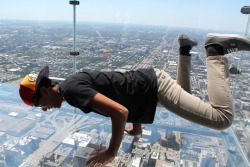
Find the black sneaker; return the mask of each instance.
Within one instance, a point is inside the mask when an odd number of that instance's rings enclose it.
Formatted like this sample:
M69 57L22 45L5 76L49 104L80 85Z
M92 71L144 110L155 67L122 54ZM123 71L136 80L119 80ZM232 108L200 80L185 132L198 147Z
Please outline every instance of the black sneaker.
M180 47L187 46L191 46L191 49L193 46L197 46L198 44L198 42L194 39L186 35L182 35L184 34L180 35L179 35L178 39L179 45Z
M224 54L227 54L232 52L243 51L250 51L250 38L247 37L242 35L234 34L230 34L212 33L208 33L205 42L205 47L212 44L217 44L223 47Z

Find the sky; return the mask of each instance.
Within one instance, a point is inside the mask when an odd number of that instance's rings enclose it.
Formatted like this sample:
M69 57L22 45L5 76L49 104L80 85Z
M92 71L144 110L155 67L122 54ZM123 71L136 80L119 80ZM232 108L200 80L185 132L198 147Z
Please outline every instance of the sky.
M187 27L211 29L231 31L240 31L244 32L246 28L248 17L248 15L243 15L240 11L243 6L250 5L250 0L80 0L80 5L76 7L77 21L118 23L129 24L142 24L159 25L174 26ZM69 0L0 0L0 19L23 20L41 20L70 21L73 17L73 6L69 4Z

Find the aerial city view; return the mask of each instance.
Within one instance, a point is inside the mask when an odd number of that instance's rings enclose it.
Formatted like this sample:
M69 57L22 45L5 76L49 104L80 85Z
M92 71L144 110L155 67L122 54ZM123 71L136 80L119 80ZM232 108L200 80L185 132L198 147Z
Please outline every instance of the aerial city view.
M209 102L207 83L206 52L204 46L204 41L208 33L234 33L249 36L250 15L250 8L245 0L211 0L189 1L183 0L167 1L163 0L153 1L148 0L138 1L131 0L121 1L115 0L71 1L53 0L19 1L14 0L10 1L2 1L0 7L0 167L81 167L86 166L87 161L96 155L90 155L95 150L109 148L110 140L120 140L118 135L112 135L112 119L91 112L86 114L82 111L71 106L67 102L63 102L61 108L55 108L45 111L40 107L31 107L24 104L19 95L19 85L26 74L37 74L40 69L46 65L50 67L50 76L59 83L76 72L111 71L123 72L145 68L157 68L166 71L173 79L177 79L178 56L179 52L178 35L185 34L198 40L198 45L191 50L192 63L191 78L191 93L204 101ZM191 122L178 116L159 105L156 109L155 118L153 124L143 124L142 134L133 136L124 131L122 142L114 159L105 165L96 161L91 166L126 167L250 167L250 88L249 52L242 52L227 53L230 69L230 87L233 97L233 103L235 112L233 124L225 130L214 130ZM128 122L126 128L131 127Z
M52 77L65 78L73 73L73 57L68 54L72 49L72 25L68 22L63 23L22 21L0 21L0 28L0 154L0 167L57 166L84 166L87 160L92 156L88 155L95 149L107 148L111 135L111 122L109 118L100 116L93 113L85 114L81 111L72 107L65 102L61 109L52 109L45 112L38 108L32 108L25 105L21 100L18 93L18 87L21 80L27 73L35 73L45 65L49 65ZM235 121L231 127L222 131L213 130L187 121L159 106L156 113L154 124L144 124L145 128L141 136L131 136L125 133L116 158L106 166L115 167L125 167L180 166L185 167L214 166L218 167L249 166L250 154L250 146L249 127L250 123L249 78L250 71L248 69L250 63L247 53L241 52L228 55L231 67L241 65L242 74L238 75L231 74L231 87L234 98L235 112ZM199 44L192 51L192 93L208 102L207 91L204 39L209 30L201 29L193 29L161 26L134 25L112 24L82 23L77 26L77 45L76 49L81 54L75 58L77 71L94 71L98 70L107 71L115 70L120 71L132 70L151 67L166 70L175 80L178 61L178 35L185 33L198 40Z

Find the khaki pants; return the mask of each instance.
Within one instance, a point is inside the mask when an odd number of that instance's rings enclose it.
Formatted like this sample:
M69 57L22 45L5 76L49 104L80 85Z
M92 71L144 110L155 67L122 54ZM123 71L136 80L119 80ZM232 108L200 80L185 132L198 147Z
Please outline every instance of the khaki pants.
M194 96L190 94L190 78L191 56L179 56L178 70L177 75L177 82L172 79L169 74L162 70L155 69L158 85L158 102L167 109L172 112L188 120L207 127L220 130L227 128L231 125L234 117L233 104L230 89L228 66L228 62L226 57L222 56L209 56L207 59L208 88L208 93L210 104L206 103L199 98Z

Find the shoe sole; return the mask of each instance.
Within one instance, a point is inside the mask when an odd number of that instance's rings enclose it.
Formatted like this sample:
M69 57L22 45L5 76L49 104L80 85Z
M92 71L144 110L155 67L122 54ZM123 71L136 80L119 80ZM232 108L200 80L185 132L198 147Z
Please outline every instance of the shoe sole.
M198 42L194 39L190 37L186 36L182 36L177 38L179 39L177 40L189 40L190 41L191 40L194 45L191 46L197 46L198 44ZM193 43L193 41L194 41L194 42Z
M246 43L250 45L250 39L242 35L236 34L228 34L214 33L211 33L207 34L207 37L205 42L205 46L212 44L217 44L221 45L221 42L225 40L220 40L223 39L234 40L244 42L242 43Z

